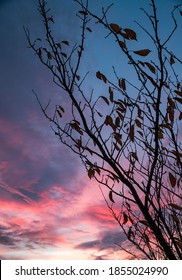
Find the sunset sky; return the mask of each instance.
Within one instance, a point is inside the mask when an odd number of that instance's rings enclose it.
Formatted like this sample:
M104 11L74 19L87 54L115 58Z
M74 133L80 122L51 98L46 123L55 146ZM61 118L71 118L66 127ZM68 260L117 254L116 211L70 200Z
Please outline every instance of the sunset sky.
M59 89L53 85L50 74L40 63L28 46L22 26L29 27L33 38L38 37L42 32L42 28L40 16L37 11L37 0L0 0L0 86L0 201L0 259L123 259L127 257L126 253L121 251L115 243L126 242L125 238L107 208L97 183L89 179L79 159L55 137L47 121L41 112L34 95L32 89L36 91L45 105L50 97L55 101L59 100ZM54 32L67 39L67 35L73 43L79 41L80 23L76 13L79 9L78 5L72 0L47 0L55 19ZM100 12L100 8L113 2L114 6L110 12L111 18L117 23L134 29L136 19L143 23L145 18L139 8L148 6L148 0L105 0L90 0L92 9ZM113 64L118 63L119 53L114 54L111 61L110 55L112 50L106 41L103 49L102 41L98 39L105 36L102 28L88 36L88 57L85 61L83 71L88 69L94 73L100 67L109 73ZM162 28L167 29L169 24L168 18L173 5L178 4L182 1L174 0L158 0L159 8L162 13ZM88 81L88 88L92 87L92 83ZM178 42L180 49L182 44Z

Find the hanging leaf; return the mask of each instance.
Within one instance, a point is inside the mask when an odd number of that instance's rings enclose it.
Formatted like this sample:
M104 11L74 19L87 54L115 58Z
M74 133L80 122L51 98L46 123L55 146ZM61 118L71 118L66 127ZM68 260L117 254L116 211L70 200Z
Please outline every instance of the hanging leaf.
M171 215L171 216L173 220L176 224L179 224L179 221L178 217L174 214Z
M141 128L141 122L137 119L136 118L135 122L138 127Z
M111 202L115 203L115 201L113 199L113 193L110 189L109 196L109 200L110 198Z
M169 104L172 108L176 108L176 106L173 100L169 97L168 98L168 102Z
M50 52L47 52L47 57L48 59L52 59L52 56Z
M62 56L66 58L67 58L67 54L63 52L61 52Z
M144 49L142 50L134 51L135 54L142 56L147 56L151 51L148 49Z
M128 218L127 214L123 213L123 225L127 223L128 222Z
M89 27L85 28L90 32L92 32L92 31Z
M111 87L109 87L109 89L110 101L113 102L114 101L113 98L113 91Z
M182 98L174 97L175 101L176 99L181 105L182 103Z
M119 33L120 32L120 28L118 24L112 23L111 22L110 27L115 33Z
M164 132L160 131L158 133L158 139L163 139L164 137L163 138L163 133Z
M140 220L139 222L143 224L144 224L144 225L149 227L149 223L145 220Z
M182 210L182 207L176 204L172 203L171 203L167 205L171 206L173 209L179 210Z
M129 136L131 141L134 142L134 125L131 125L130 127Z
M132 30L127 28L125 29L124 30L128 36L129 38L129 39L133 40L137 40L136 36L136 32L135 32Z
M99 79L104 81L105 84L107 81L107 79L104 74L103 74L99 71L96 72L96 77Z
M172 187L175 187L176 183L176 179L174 175L170 172L169 173L169 180Z
M129 40L130 39L128 35L125 33L120 31L120 35L125 39Z
M126 86L125 79L119 79L119 87L123 89L125 91L126 90Z
M62 43L68 46L69 46L69 42L67 41L62 41Z
M88 176L90 179L94 176L95 172L93 168L90 168L88 171Z
M59 110L56 110L56 111L58 114L61 119L62 117L62 115Z
M121 48L125 48L126 50L126 46L125 42L121 41L118 41Z
M145 64L149 69L151 72L155 74L156 70L154 66L151 64L147 62L145 62Z
M175 93L182 97L182 91L174 90Z
M109 102L107 98L104 96L100 96L105 102L109 107Z
M172 65L176 62L175 61L172 55L170 57L170 65Z
M116 117L115 124L116 127L119 127L120 125L120 118L118 117Z
M59 105L59 109L64 113L65 112L64 108Z
M85 11L79 11L79 13L85 15L85 16L89 14Z

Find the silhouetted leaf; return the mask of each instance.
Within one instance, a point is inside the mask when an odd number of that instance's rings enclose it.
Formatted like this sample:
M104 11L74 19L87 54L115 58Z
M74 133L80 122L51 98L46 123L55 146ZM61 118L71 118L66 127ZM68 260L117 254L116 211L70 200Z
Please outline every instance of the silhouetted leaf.
M128 218L127 214L123 213L123 225L127 223L128 222Z
M119 41L119 44L121 48L125 48L126 50L126 46L125 42L121 41Z
M145 62L145 64L149 69L151 72L155 74L156 70L154 66L151 64L147 62Z
M119 33L120 32L120 28L118 24L112 23L111 22L110 27L115 33Z
M145 226L149 226L148 222L145 220L140 220L139 222L145 225Z
M111 202L115 203L115 201L113 199L113 193L110 189L109 196L109 200L110 198Z
M136 36L136 32L135 32L132 30L127 28L125 29L124 30L128 36L131 40L137 40Z
M175 61L172 55L170 57L170 65L174 64L175 62Z
M177 240L176 242L179 248L182 250L182 242ZM182 13L181 14L182 16Z
M62 43L68 46L69 46L69 42L67 41L62 41Z
M92 31L89 27L85 28L90 32L92 32Z
M100 96L105 102L108 106L109 104L109 103L108 99L104 96Z
M90 179L94 176L95 172L93 168L90 168L88 171L88 176Z
M167 205L171 206L173 209L179 210L182 210L182 207L176 204L172 203L171 203Z
M59 110L56 110L56 111L58 114L61 119L62 117L62 115Z
M182 97L182 91L174 90L175 93Z
M182 103L182 98L174 97L175 101L176 99L181 105Z
M99 79L104 81L105 84L107 81L107 79L104 74L103 74L99 71L96 72L96 77Z
M176 108L176 106L173 100L169 97L168 98L168 102L169 104L172 108Z
M65 112L64 108L59 105L59 109L63 112Z
M178 224L179 224L179 220L177 216L174 214L171 215L171 216L174 222Z
M47 52L47 57L48 59L52 59L52 56L50 52Z
M89 14L85 11L79 11L79 13L85 15L85 16Z
M61 52L62 56L66 58L67 58L67 54L63 52Z
M113 91L110 86L109 89L110 101L113 102L114 101L113 98Z
M135 54L142 56L147 56L151 51L148 49L144 49L142 50L134 51Z
M169 173L169 180L172 187L175 187L176 183L176 179L174 175L170 172Z
M125 79L119 79L119 87L123 89L125 91L126 90L126 86Z
M134 125L131 125L130 127L129 136L131 141L134 142Z
M137 119L136 118L135 122L138 127L141 128L141 122Z

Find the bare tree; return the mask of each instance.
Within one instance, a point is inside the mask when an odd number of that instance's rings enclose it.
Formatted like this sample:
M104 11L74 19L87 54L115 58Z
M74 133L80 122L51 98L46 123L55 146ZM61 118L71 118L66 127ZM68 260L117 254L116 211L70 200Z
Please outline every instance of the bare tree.
M108 12L112 5L102 10L100 16L93 13L89 8L89 0L75 0L79 6L78 16L82 24L81 29L80 42L72 46L64 37L62 41L57 42L51 29L54 20L45 0L39 0L39 11L42 17L45 29L45 37L32 41L29 30L25 29L26 36L29 44L39 59L52 73L54 83L60 88L60 92L69 98L69 103L65 109L61 104L57 104L52 115L48 114L49 103L44 109L36 93L36 97L45 116L52 124L52 129L61 142L78 155L85 166L90 179L94 179L98 182L105 199L107 206L127 237L128 240L136 249L129 253L135 258L160 259L182 259L182 199L181 186L182 164L182 150L180 140L180 123L182 116L180 108L182 101L182 82L179 70L182 64L182 60L175 53L175 49L169 49L178 27L177 16L182 14L179 5L175 7L171 13L173 25L166 38L161 38L159 31L159 22L155 0L149 0L149 11L143 10L150 25L150 31L142 24L136 22L136 26L148 36L152 49L137 47L137 43L140 47L137 33L132 29L108 21ZM107 78L103 71L96 70L96 77L103 85L106 94L99 96L94 91L85 91L85 85L90 73L80 76L81 63L85 53L85 40L91 30L92 24L97 32L97 25L103 26L107 33L106 40L113 38L113 42L126 58L138 82L133 82L127 73L121 78L113 66L114 79ZM118 244L123 249L129 252L128 247Z

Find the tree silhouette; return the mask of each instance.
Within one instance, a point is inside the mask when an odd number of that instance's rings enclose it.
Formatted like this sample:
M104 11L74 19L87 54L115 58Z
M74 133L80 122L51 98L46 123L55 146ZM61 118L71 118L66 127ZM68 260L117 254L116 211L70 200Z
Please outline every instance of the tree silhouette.
M29 30L25 29L28 43L40 60L52 72L53 82L61 89L61 94L67 96L69 101L65 109L62 104L57 104L51 116L48 112L49 102L45 109L36 93L34 93L45 116L52 124L52 129L61 142L79 156L87 171L88 177L98 182L107 205L115 219L127 237L128 241L135 247L132 252L127 249L128 244L124 247L118 244L123 249L131 254L133 258L162 259L182 259L182 196L181 192L182 156L180 125L182 114L180 109L182 101L182 82L179 70L182 64L182 60L175 53L175 44L169 49L175 37L175 32L178 28L177 17L181 15L180 5L175 6L171 14L172 23L171 30L165 38L160 37L159 22L155 0L149 1L149 11L143 10L150 25L149 31L144 24L136 22L136 26L148 37L151 48L142 47L136 31L130 28L122 27L117 23L109 22L108 13L112 5L102 10L100 16L93 13L89 8L89 0L74 0L79 6L78 16L82 24L81 29L80 42L72 46L65 38L58 42L54 37L51 27L55 22L44 0L39 0L39 11L42 17L45 29L45 37L32 41ZM96 33L98 26L103 26L107 33L106 40L113 38L113 43L127 60L136 81L135 83L128 72L123 77L119 76L115 68L112 69L114 78L109 78L100 70L96 69L95 78L103 87L105 94L98 96L93 89L89 94L85 87L89 73L80 74L81 64L85 53L85 40L91 31L92 24Z

